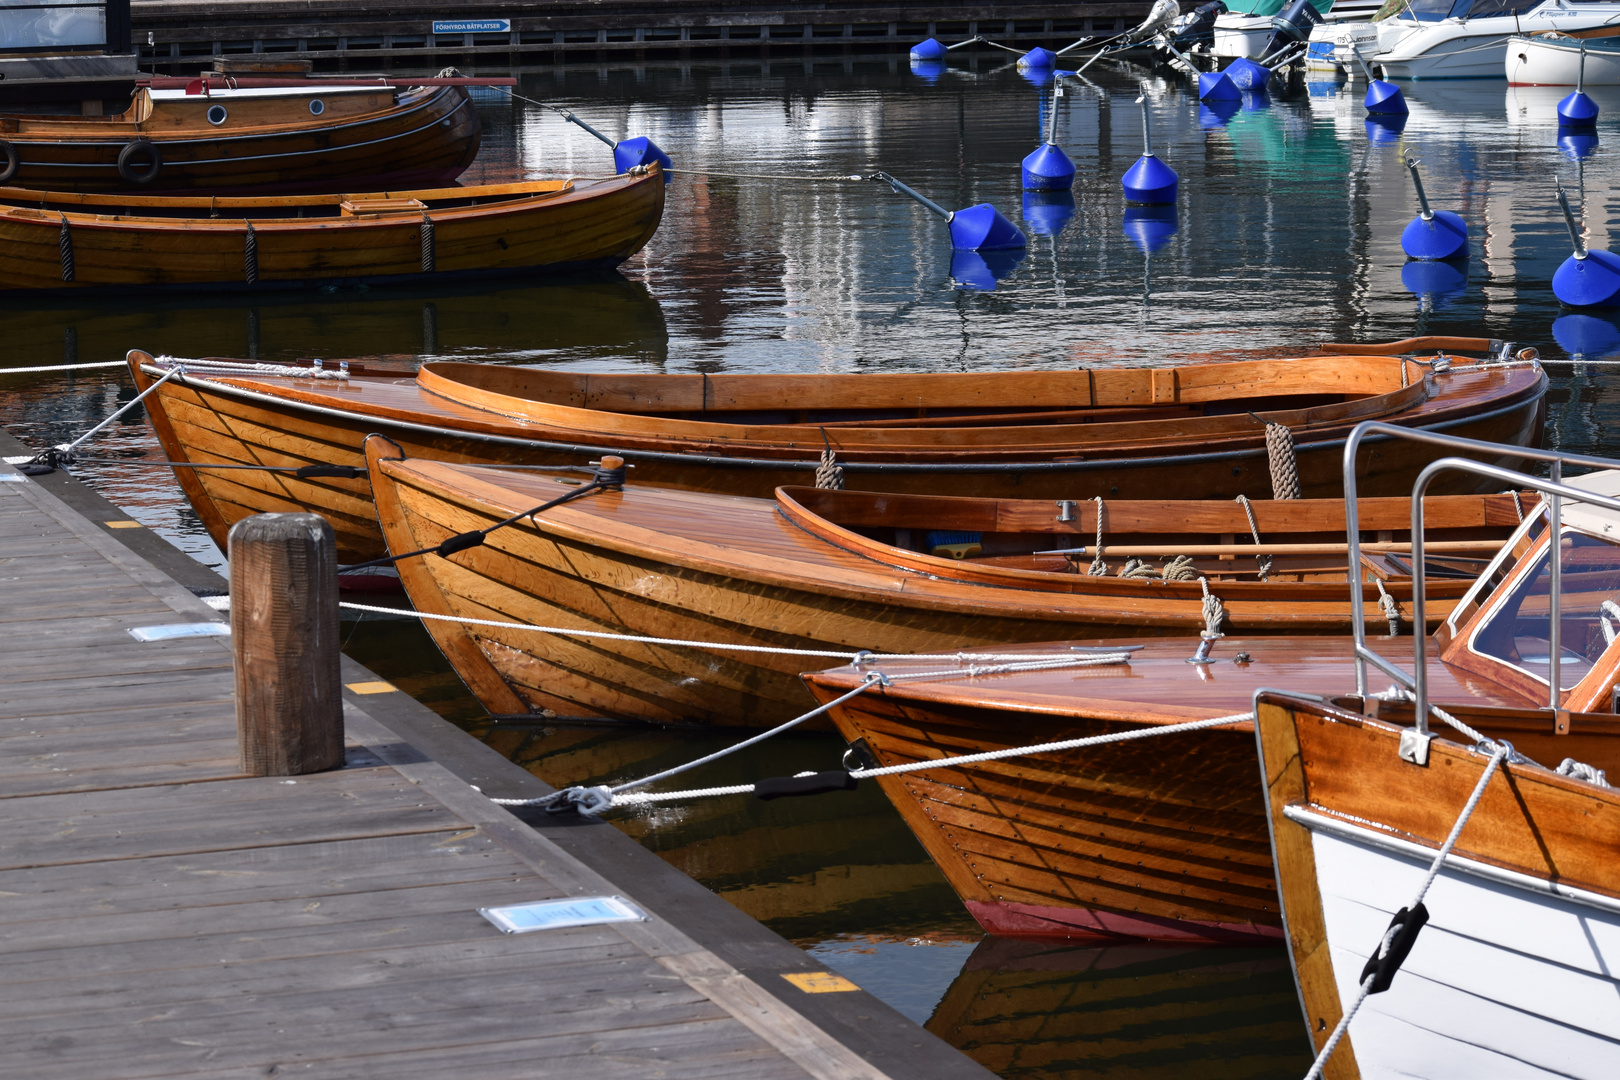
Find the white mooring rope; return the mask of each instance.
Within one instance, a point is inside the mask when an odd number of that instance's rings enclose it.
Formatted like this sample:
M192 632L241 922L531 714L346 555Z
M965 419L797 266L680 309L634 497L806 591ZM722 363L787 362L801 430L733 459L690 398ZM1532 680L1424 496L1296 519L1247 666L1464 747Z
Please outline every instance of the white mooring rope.
M127 366L126 361L120 361L95 362L45 366L19 367L0 367L0 375L6 375L32 373L123 367Z

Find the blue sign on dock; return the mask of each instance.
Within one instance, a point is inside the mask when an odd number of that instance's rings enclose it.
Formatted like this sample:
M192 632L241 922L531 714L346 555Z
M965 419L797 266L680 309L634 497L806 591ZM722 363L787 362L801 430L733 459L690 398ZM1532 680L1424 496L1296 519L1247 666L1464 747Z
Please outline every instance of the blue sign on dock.
M470 20L435 20L432 24L432 34L479 33L505 33L511 31L511 22L507 19L474 19Z

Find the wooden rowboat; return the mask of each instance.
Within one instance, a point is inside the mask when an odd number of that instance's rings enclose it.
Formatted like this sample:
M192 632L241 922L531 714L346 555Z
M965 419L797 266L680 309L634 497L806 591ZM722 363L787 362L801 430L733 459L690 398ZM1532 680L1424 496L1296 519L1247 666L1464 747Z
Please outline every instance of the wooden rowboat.
M1263 421L1291 429L1304 496L1337 496L1345 433L1367 417L1506 444L1534 444L1540 437L1546 379L1536 365L1454 365L1445 372L1393 356L1327 356L1290 360L1187 365L1179 368L953 374L608 376L467 364L429 363L412 379L353 365L346 380L287 378L272 367L260 378L246 362L224 375L193 368L173 377L147 399L154 426L171 461L285 466L364 465L361 440L374 431L395 440L407 455L455 462L576 465L587 455L612 452L630 461L635 483L769 498L777 486L809 483L827 446L837 454L847 487L892 492L1059 499L1266 498L1272 492ZM384 553L365 481L183 468L179 480L212 538L223 546L230 523L253 513L302 509L320 513L334 523L341 561L361 561ZM1399 495L1434 454L1416 443L1368 441L1358 459L1364 492ZM143 391L174 366L138 351L128 354L137 385ZM1484 339L1441 339L1444 348L1487 348Z
M1093 536L1096 507L1067 521L1054 503L911 497L787 488L767 501L632 485L625 490L597 493L491 534L486 545L468 551L403 559L395 565L414 606L424 613L572 629L812 651L808 656L615 642L429 620L430 633L471 690L492 713L552 712L673 722L756 725L783 721L811 704L796 676L820 655L931 652L1054 638L1193 632L1204 628L1204 582L1077 574L1062 556L1028 554ZM565 491L556 476L400 458L386 438L367 442L371 482L391 552L414 551L520 513ZM1200 557L1187 572L1204 574L1224 605L1229 628L1246 633L1350 631L1344 552L1278 556L1269 581L1258 580L1250 544L1240 558ZM1245 511L1238 503L1104 503L1115 541L1137 537L1171 557L1180 543L1248 533ZM1490 555L1517 522L1512 495L1436 497L1432 519L1476 555ZM1344 535L1342 502L1253 503L1257 521L1278 538ZM1397 540L1410 512L1409 499L1368 499L1361 504L1363 527ZM1364 572L1411 606L1398 557L1370 556ZM1471 571L1429 590L1436 612L1447 612L1474 576ZM933 549L928 532L968 532L973 544L945 543L943 556L886 543L875 536ZM1361 615L1383 628L1376 585L1368 582ZM955 560L950 550L974 545L998 555Z
M1282 935L1264 801L1256 778L1252 723L1242 722L1189 733L884 777L878 781L980 924L995 934L1217 941L1274 940ZM984 675L947 674L870 689L830 713L839 732L882 766L1246 713L1257 688L1305 691L1354 686L1351 644L1346 639L1273 637L1220 640L1208 665L1190 664L1197 640L1152 639L1125 664ZM1440 634L1447 647L1426 665L1431 700L1504 707L1482 727L1538 761L1558 761L1591 724L1577 713L1611 709L1612 688L1620 674L1620 642L1605 643L1601 602L1620 592L1620 546L1590 531L1596 512L1578 518L1565 510L1566 529L1581 521L1576 560L1565 572L1563 712L1536 711L1546 699L1546 535L1525 546L1529 524L1517 536L1523 555L1485 570L1480 587L1500 579L1495 591L1454 608ZM805 677L820 701L828 701L856 687L874 667L866 664ZM1411 657L1408 639L1381 638L1368 643L1390 661ZM890 676L941 670L939 663L885 662L877 668ZM1620 490L1613 473L1580 484ZM1397 707L1369 698L1368 710ZM1059 656L1069 645L1044 647Z
M42 193L0 187L0 291L72 291L156 288L212 291L299 288L338 283L406 283L614 268L644 246L658 226L664 205L664 184L656 165L596 181L533 181L512 184L351 194L238 198L168 197Z
M461 78L402 80L340 77L332 80L232 78L228 81L162 80L164 87L138 87L128 111L115 116L0 116L0 185L51 191L172 193L223 192L306 192L436 186L451 182L473 162L480 144L480 122Z
M1620 817L1620 790L1522 760L1501 764L1422 903L1429 918L1385 991L1369 995L1325 1065L1328 1080L1381 1076L1607 1077L1620 1074ZM1257 700L1258 741L1287 939L1312 1044L1319 1051L1359 992L1364 968L1397 911L1409 904L1480 778L1490 755L1445 736L1433 741L1427 766L1412 765L1398 753L1412 710L1369 717L1354 703L1266 693ZM1542 738L1536 751L1509 735L1518 751L1549 765L1572 759L1614 775L1620 772L1620 720L1613 715L1559 715L1556 735ZM1451 710L1465 723L1485 731L1554 723L1553 718L1464 706Z

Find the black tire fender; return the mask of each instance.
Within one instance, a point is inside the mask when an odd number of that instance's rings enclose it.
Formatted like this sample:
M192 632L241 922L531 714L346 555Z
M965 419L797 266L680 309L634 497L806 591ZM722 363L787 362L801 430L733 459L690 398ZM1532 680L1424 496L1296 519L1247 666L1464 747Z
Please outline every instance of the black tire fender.
M0 184L7 184L11 182L18 172L21 163L19 154L14 145L7 141L0 139Z
M139 185L150 183L162 172L163 164L161 152L156 143L144 138L138 138L125 144L118 155L117 166L120 176L128 182ZM143 168L136 166L135 161L143 155L149 158L149 163Z

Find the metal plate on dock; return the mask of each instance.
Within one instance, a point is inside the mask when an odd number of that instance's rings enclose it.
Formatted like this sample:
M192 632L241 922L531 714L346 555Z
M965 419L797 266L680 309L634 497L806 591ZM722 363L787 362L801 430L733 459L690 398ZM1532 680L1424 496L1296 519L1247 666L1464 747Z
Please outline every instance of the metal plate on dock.
M540 930L623 922L646 921L647 917L639 908L618 896L596 896L571 898L492 908L479 908L478 912L505 933L522 933Z
M197 623L173 624L132 628L128 632L138 641L151 642L190 637L219 636L228 636L230 632L229 624L217 622Z

